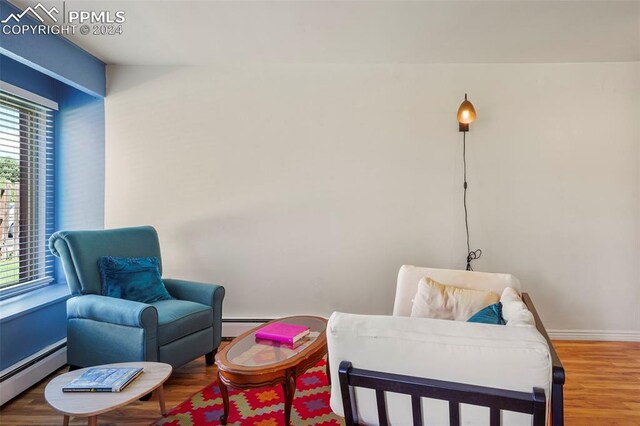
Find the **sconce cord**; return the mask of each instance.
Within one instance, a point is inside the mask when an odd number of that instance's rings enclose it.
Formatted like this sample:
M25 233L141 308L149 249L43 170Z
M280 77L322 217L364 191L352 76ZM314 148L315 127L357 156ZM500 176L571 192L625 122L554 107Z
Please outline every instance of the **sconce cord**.
M468 271L472 271L471 261L475 260L480 258L482 254L482 249L477 249L473 251L470 248L469 228L468 221L467 196L467 190L468 186L467 179L466 152L466 130L463 134L463 157L464 179L464 191L463 200L465 220L466 235L467 251L468 251L466 269Z

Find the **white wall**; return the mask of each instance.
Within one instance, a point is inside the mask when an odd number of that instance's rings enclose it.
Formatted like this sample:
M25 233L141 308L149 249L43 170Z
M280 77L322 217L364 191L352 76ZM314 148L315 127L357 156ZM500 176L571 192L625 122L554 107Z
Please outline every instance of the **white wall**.
M462 134L457 131L455 112L466 91L479 112L468 138L470 228L473 248L481 247L485 255L475 264L476 270L509 272L517 275L531 294L549 329L640 332L640 282L638 264L640 228L639 170L640 63L381 66L109 67L106 106L106 227L153 223L160 232L166 276L222 283L227 289L224 317L271 317L294 313L330 314L333 310L378 314L391 313L397 270L403 263L463 269L466 252L462 204Z

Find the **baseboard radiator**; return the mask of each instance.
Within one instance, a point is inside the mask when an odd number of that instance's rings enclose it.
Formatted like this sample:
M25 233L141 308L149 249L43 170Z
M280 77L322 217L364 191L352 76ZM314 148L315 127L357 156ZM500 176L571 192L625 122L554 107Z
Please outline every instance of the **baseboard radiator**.
M31 356L5 369L0 372L0 407L6 403L36 384L66 364L66 339L62 339ZM223 337L229 339L236 337L253 328L270 320L271 319L229 319L223 320Z
M0 372L0 407L36 384L66 364L66 339L63 339L47 347L35 354L5 369ZM259 325L269 321L269 319L231 319L223 321L223 338L231 339Z
M5 369L0 372L0 406L4 404L39 382L58 369L66 364L66 339L63 339L47 347L33 355Z

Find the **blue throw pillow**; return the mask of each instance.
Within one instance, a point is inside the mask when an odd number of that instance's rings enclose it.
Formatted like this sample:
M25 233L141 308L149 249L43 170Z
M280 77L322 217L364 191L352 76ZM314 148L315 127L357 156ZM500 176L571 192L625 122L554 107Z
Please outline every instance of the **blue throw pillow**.
M102 295L145 303L151 303L162 300L175 299L169 295L160 276L158 258L154 257L132 258L104 256L100 258L99 262L102 284Z
M506 323L503 318L502 313L502 305L500 302L493 304L486 307L476 313L470 318L466 321L468 322L483 323L488 324L505 325Z

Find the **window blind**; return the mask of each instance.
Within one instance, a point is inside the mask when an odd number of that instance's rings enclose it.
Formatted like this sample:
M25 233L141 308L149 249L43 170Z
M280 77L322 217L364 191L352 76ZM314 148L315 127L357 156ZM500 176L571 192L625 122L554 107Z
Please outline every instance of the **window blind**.
M0 89L0 292L25 286L49 283L53 278L54 259L47 247L48 240L54 228L54 111L48 108Z

